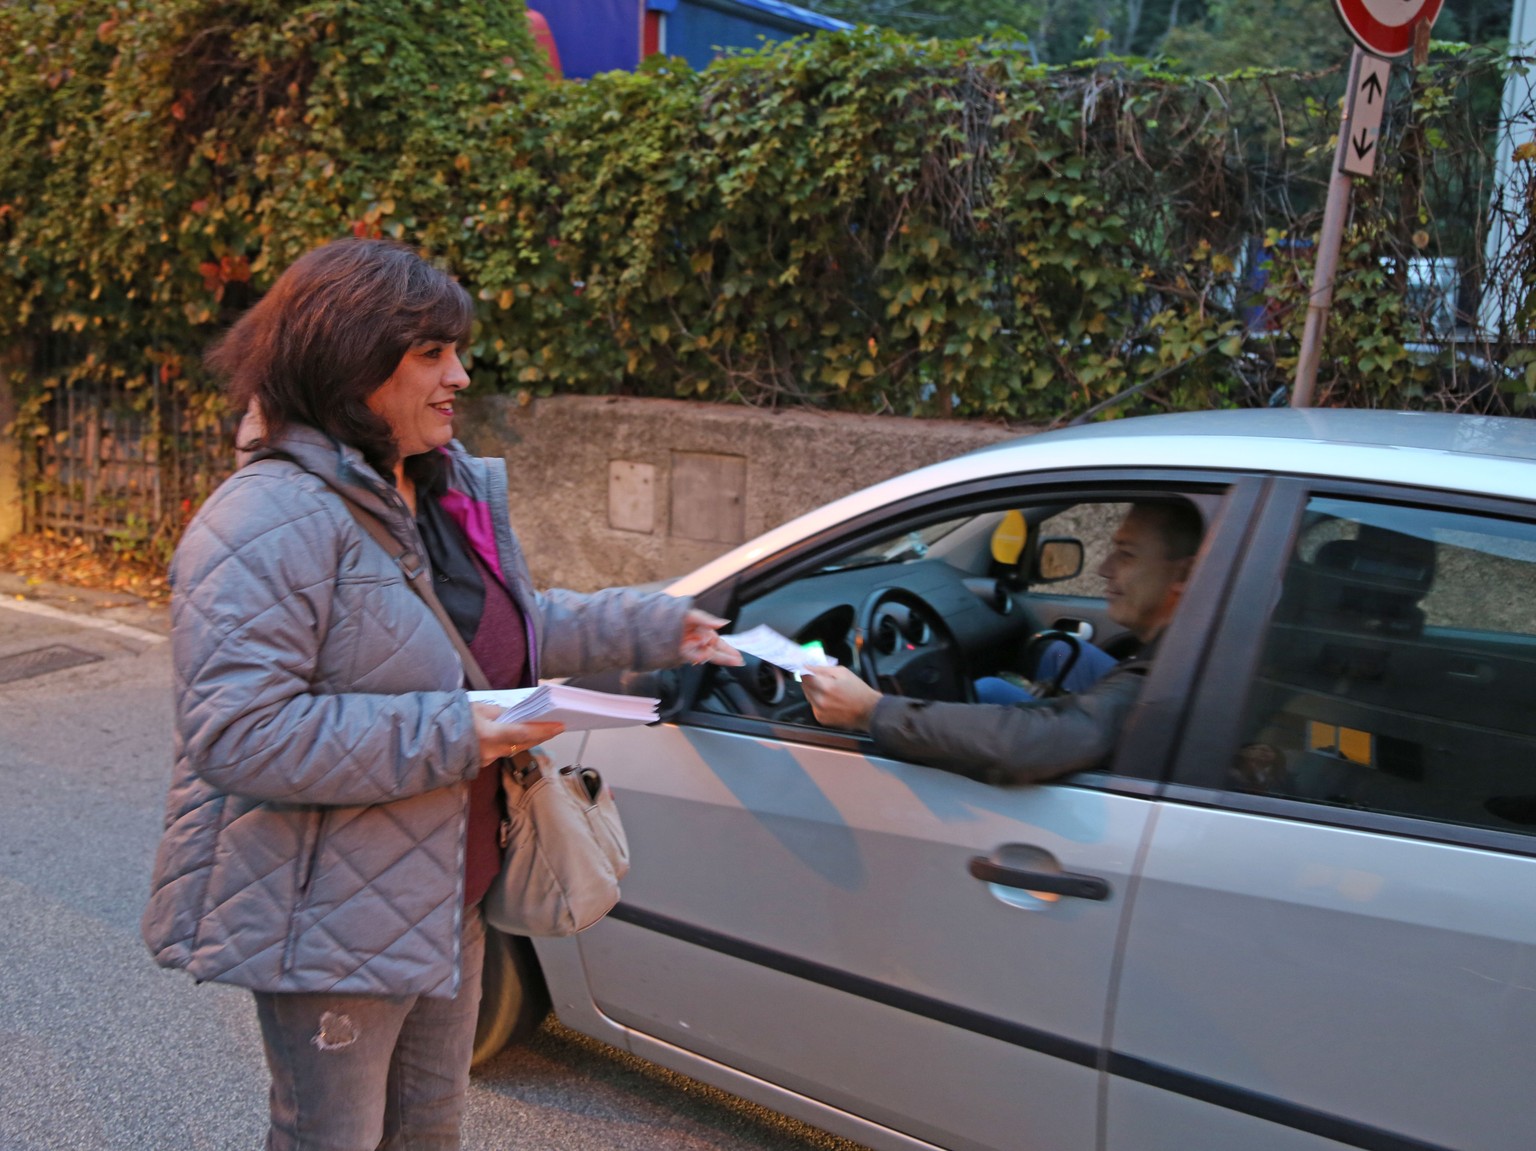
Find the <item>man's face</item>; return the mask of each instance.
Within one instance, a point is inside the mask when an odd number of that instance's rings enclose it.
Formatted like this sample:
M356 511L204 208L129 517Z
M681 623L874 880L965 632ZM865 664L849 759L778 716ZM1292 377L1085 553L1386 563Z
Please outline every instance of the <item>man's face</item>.
M1192 558L1169 559L1167 546L1156 524L1155 514L1132 508L1113 534L1109 553L1097 571L1106 581L1107 613L1111 620L1125 627L1145 643L1159 634L1171 618L1192 564Z

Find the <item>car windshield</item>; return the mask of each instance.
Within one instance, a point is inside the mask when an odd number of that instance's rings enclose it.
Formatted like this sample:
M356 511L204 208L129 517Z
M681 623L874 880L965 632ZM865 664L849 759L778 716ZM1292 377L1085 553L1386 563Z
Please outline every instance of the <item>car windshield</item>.
M843 557L822 567L819 571L830 572L889 564L910 562L926 558L934 544L974 518L967 516L931 524L924 527L902 531L899 535L883 538L872 545Z

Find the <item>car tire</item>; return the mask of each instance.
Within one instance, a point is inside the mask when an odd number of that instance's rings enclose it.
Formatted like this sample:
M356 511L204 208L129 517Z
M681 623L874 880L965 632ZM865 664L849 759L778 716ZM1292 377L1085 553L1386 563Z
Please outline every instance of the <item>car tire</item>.
M487 927L482 993L470 1065L476 1066L491 1058L509 1044L525 1040L536 1031L550 1010L550 998L531 943L525 938L509 936Z

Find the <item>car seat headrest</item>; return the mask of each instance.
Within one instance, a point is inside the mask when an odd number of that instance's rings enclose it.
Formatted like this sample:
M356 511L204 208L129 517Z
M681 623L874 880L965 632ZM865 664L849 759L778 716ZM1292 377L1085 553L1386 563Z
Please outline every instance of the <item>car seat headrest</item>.
M1361 525L1357 537L1329 541L1320 547L1304 581L1309 587L1300 610L1313 618L1326 617L1329 625L1360 631L1396 634L1416 634L1422 629L1424 613L1418 605L1432 587L1435 570L1435 544L1430 540L1370 525Z

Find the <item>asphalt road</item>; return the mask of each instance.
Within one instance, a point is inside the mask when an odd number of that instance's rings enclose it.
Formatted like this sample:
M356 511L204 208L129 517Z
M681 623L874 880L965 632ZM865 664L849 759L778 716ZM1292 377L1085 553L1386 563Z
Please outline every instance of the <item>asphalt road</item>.
M262 1146L265 1126L265 1073L249 997L238 990L156 969L139 939L138 924L160 822L170 759L170 674L164 612L125 596L24 586L16 576L0 575L0 925L0 1151L225 1151ZM651 1151L859 1151L855 1145L813 1130L549 1023L529 1046L504 1052L475 1074L464 1142L468 1151ZM54 648L56 656L95 661L24 678Z

